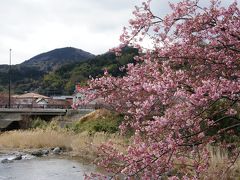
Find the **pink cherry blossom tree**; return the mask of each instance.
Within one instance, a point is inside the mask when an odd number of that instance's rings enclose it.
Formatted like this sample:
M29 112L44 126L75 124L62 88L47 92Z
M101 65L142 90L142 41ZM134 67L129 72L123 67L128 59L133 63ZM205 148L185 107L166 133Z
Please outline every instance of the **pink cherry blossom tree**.
M124 29L120 39L122 43L115 51L120 55L122 46L130 45L139 49L139 56L135 57L136 63L125 66L127 73L125 77L113 77L106 72L103 77L94 79L89 82L89 89L94 89L94 95L89 95L89 99L97 97L101 97L117 111L126 114L124 122L120 127L122 132L131 127L134 131L134 139L125 152L119 152L110 145L103 145L99 153L104 157L99 163L115 176L119 174L129 177L140 177L144 179L159 179L166 176L171 179L197 179L208 176L206 172L210 158L207 147L209 144L228 147L232 154L231 164L235 162L240 152L235 142L226 138L239 135L240 119L240 30L240 13L237 2L232 3L228 8L222 7L218 0L210 0L210 7L200 7L198 0L183 0L176 4L169 4L172 10L169 14L162 18L154 15L151 9L151 0L142 3L142 7L135 7L134 18L129 21L130 26ZM142 47L140 42L147 37L153 41L153 48L149 50Z

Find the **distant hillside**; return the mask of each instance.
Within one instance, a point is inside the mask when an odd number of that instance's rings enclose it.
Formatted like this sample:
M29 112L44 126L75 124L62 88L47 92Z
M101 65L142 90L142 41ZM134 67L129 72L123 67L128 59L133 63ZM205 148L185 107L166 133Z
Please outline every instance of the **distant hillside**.
M110 73L114 76L121 76L125 73L119 70L119 66L120 67L134 61L133 58L137 54L137 50L132 48L124 48L123 52L121 57L116 57L114 53L110 52L101 55L95 56L91 54L81 50L74 48L63 48L57 49L36 56L25 62L21 64L12 66L11 70L12 92L18 94L23 93L26 91L30 92L31 91L37 92L49 96L53 95L72 94L76 83L85 84L89 77L89 76L93 77L102 76L104 69L108 69ZM0 65L0 91L8 91L8 70L9 66L5 65Z
M45 72L46 72L57 69L63 65L72 63L81 62L91 58L95 57L94 55L88 52L84 51L83 50L71 47L64 47L66 48L61 48L52 50L48 52L43 53L33 57L30 59L22 63L21 66L28 66L37 67L41 70Z

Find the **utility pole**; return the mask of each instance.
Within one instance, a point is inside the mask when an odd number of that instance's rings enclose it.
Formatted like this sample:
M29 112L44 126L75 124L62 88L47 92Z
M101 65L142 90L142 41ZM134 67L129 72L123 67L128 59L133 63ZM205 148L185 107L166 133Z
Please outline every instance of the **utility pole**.
M11 108L11 57L12 59L11 55L12 49L9 49L9 73L8 71L9 77L9 101L8 108Z

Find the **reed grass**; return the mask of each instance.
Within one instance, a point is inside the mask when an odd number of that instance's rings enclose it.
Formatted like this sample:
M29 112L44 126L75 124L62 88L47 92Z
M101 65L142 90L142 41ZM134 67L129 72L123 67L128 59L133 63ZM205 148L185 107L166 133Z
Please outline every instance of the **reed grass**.
M114 142L115 147L122 151L123 144L126 144L126 139L118 134L109 134L101 132L98 132L92 135L87 132L83 132L78 134L64 130L58 129L34 129L32 130L24 130L10 131L0 134L0 149L7 149L5 148L14 149L48 148L57 147L61 147L65 149L70 150L81 155L92 155L96 154L99 146L103 143L110 141Z

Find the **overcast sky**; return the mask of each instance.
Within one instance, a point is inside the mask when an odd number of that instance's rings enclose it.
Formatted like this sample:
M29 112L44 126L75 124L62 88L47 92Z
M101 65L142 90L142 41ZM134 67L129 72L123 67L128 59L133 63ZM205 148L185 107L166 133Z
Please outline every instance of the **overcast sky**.
M56 48L67 47L76 47L97 55L105 52L119 44L119 37L122 31L123 26L127 26L133 9L134 9L134 5L139 4L142 0L0 0L0 64L8 64L9 60L9 49L12 49L12 64L18 64L40 53L48 51ZM153 0L154 4L154 11L158 11L162 16L169 11L167 0ZM223 0L225 6L234 0ZM209 2L209 0L202 0L203 3ZM176 2L180 0L171 0L171 2Z

